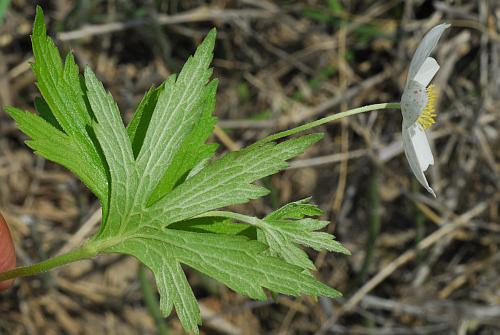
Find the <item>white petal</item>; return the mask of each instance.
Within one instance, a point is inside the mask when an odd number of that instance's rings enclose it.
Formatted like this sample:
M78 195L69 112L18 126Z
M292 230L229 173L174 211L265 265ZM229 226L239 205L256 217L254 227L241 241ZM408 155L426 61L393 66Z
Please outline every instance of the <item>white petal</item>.
M407 128L403 125L403 129L402 131L404 151L412 171L422 186L436 198L436 195L428 183L424 174L430 164L434 164L434 160L425 132L419 124L415 124Z
M425 87L427 87L430 82L438 71L440 67L436 60L435 59L431 57L427 57L422 65L416 74L413 80L419 83Z
M417 73L436 46L442 34L450 25L448 24L440 24L440 25L433 27L424 37L420 43L411 61L409 68L408 77L407 81L414 79Z
M403 120L404 128L407 128L414 124L420 116L428 101L427 95L425 90L425 86L416 81L412 80L406 86L401 99L401 111L403 116Z
M407 130L409 134L413 145L417 154L417 158L419 162L419 165L422 171L426 171L429 166L430 165L434 164L434 161L430 146L428 141L424 130L420 124L416 123Z

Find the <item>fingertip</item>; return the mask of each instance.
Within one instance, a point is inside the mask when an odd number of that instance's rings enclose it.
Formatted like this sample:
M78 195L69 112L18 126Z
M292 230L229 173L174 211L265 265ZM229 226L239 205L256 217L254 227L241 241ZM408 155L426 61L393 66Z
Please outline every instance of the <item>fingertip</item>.
M6 222L2 215L0 213L0 272L4 272L12 269L16 267L16 258L14 246L11 235L10 231ZM14 279L0 282L0 292L5 290L12 286Z

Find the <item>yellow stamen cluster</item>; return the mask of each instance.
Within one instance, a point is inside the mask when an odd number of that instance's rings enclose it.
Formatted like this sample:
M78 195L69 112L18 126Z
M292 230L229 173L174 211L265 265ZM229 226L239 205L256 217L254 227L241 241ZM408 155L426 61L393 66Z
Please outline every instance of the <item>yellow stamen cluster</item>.
M437 99L436 89L435 85L431 84L426 88L426 92L428 101L421 114L417 120L424 129L428 129L431 125L435 123L436 111L435 106L436 108L436 97Z

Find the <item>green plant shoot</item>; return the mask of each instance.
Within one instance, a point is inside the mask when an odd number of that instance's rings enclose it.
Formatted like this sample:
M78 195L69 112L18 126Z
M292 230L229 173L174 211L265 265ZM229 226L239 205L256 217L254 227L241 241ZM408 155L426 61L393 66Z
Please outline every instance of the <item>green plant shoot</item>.
M115 101L90 68L85 68L82 75L70 52L63 61L51 38L47 37L42 10L38 7L32 37L32 44L35 61L33 67L41 97L35 100L36 114L10 107L6 110L29 139L26 143L36 153L71 170L95 195L102 205L103 219L98 233L78 249L35 265L18 268L0 274L0 281L44 271L71 262L105 253L121 253L136 257L153 272L161 298L160 305L162 313L167 317L174 307L185 330L197 333L201 321L199 307L182 268L183 264L214 278L238 293L254 299L268 299L265 290L278 294L338 297L341 293L317 280L312 274L315 267L301 246L344 253L350 253L332 235L318 231L329 223L317 219L323 212L306 199L289 204L261 219L219 209L230 205L241 204L266 195L269 191L253 182L284 169L287 161L299 155L321 138L322 134L312 134L275 143L276 140L345 116L376 109L397 108L399 104L381 104L369 106L325 118L272 136L244 149L214 158L216 144L205 144L216 122L214 113L217 84L210 69L216 34L215 30L210 31L193 56L189 58L178 75L169 77L161 86L150 88L140 103L130 123L125 126Z

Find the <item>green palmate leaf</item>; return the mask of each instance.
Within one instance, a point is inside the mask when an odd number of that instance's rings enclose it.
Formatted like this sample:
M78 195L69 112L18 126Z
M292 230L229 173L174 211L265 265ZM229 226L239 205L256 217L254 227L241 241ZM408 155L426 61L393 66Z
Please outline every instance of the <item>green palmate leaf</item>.
M173 75L157 88L152 87L143 98L127 128L124 125L117 105L93 72L87 68L82 78L71 54L63 63L51 39L47 38L41 10L37 8L37 16L33 33L34 69L43 98L34 101L38 115L11 108L6 110L16 121L22 131L32 138L26 143L41 155L65 166L79 176L99 198L103 207L103 222L99 231L86 245L89 250L105 253L125 253L136 257L153 271L161 297L161 310L167 316L174 307L185 329L196 332L201 321L199 309L181 265L186 265L215 278L237 292L256 299L266 299L264 288L276 293L339 296L338 292L316 280L307 270L315 268L299 245L347 253L345 249L327 233L317 232L328 223L311 218L322 213L318 208L308 203L308 199L287 205L261 220L234 213L220 217L206 212L233 204L244 203L267 194L268 190L254 183L260 179L284 169L287 165L286 161L300 154L322 137L318 133L277 143L256 144L237 152L233 152L211 161L217 145L205 143L212 132L215 123L214 112L217 81L208 82L212 73L210 68L215 40L215 30L211 31L177 76Z

